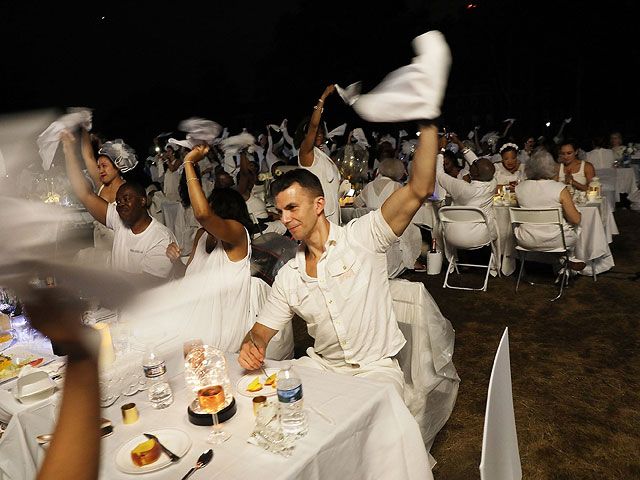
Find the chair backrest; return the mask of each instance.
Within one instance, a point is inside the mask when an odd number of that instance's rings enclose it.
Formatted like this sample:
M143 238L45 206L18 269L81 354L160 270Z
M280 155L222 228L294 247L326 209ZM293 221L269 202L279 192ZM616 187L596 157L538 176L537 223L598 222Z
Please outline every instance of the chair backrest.
M480 471L481 480L520 480L522 476L513 404L508 334L508 328L505 328L495 358L489 383L483 437Z
M532 208L510 207L509 211L511 223L541 225L562 225L563 216L560 208Z
M447 206L439 209L438 214L441 222L473 223L487 223L486 215L484 213L479 207L465 206Z
M479 207L465 206L448 206L439 209L438 214L443 230L443 234L445 242L456 248L468 249L472 249L484 246L491 242L491 234L487 218L485 214ZM485 228L476 228L481 226Z

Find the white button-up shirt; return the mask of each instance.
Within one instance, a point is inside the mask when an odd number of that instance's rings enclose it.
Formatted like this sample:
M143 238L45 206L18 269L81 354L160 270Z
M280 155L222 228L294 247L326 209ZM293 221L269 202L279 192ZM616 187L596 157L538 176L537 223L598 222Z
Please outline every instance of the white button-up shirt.
M339 364L365 365L378 360L396 355L406 342L396 322L389 287L385 252L398 238L386 222L380 210L376 210L341 227L331 223L325 250L317 264L317 279L307 275L304 246L300 247L295 258L289 261L278 273L272 287L269 299L263 307L257 320L261 324L280 331L296 314L307 323L309 334L315 339L314 351L330 363Z

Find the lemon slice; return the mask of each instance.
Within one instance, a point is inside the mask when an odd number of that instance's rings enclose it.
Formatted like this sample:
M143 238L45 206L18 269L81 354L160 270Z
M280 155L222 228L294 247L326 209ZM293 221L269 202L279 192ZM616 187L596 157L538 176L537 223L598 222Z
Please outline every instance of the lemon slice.
M247 391L254 392L261 390L263 386L259 381L259 377L256 377L247 387Z
M270 385L274 386L277 374L277 372L267 378L265 382L265 385Z

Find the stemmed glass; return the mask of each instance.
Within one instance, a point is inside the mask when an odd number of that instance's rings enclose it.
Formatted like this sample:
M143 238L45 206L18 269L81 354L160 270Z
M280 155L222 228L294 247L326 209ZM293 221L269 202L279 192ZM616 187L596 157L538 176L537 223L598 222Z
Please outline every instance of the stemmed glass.
M230 438L231 434L221 429L218 419L218 412L225 402L225 395L223 387L220 385L212 385L201 388L198 392L198 400L201 408L207 412L212 414L213 425L212 426L212 430L207 439L207 442L213 444L221 444Z

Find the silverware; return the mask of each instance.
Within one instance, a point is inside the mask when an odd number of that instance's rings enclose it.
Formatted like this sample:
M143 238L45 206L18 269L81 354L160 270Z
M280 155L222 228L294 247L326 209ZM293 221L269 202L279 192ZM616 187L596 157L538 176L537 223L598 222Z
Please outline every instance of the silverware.
M191 476L195 471L207 465L212 459L214 454L213 450L209 449L200 455L197 462L195 466L190 469L187 473L181 480L185 480Z
M151 434L145 433L143 433L144 436L150 439L151 439L155 440L162 450L170 457L171 461L171 462L175 462L179 461L181 457L180 457L176 455L167 448L159 441L157 437Z
M255 342L251 331L249 331L249 333L250 339L254 346L259 350L259 348ZM269 378L269 376L264 368L264 367L263 363L260 367L261 371L265 376L267 380Z

